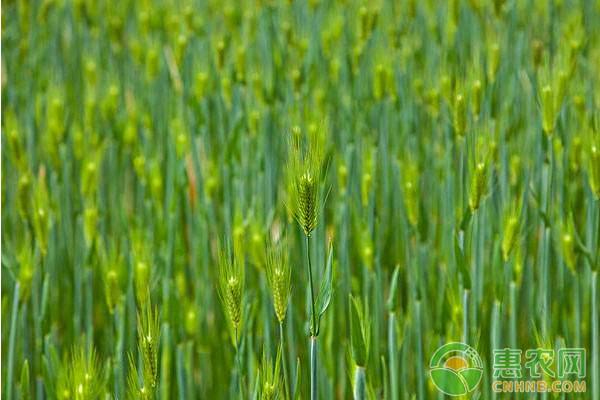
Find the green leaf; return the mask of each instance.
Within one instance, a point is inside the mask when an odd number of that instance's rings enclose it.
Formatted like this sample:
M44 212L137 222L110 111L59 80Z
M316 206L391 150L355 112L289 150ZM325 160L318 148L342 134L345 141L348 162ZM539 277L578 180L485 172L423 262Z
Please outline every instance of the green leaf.
M465 231L466 231L471 221L473 214L471 208L467 206L464 212L464 215L461 221L460 226L460 230Z
M350 331L352 352L354 362L359 366L365 366L367 358L367 349L363 329L364 321L361 302L350 295L351 305L350 307L351 317Z
M390 376L388 370L387 363L385 358L382 354L380 358L382 371L383 381L383 388L384 398L387 399L391 398L390 394L389 377Z
M470 274L466 265L466 260L463 251L459 242L459 232L456 232L454 236L454 247L457 265L463 279L463 283L466 289L470 289L471 283Z
M277 377L276 378L280 376L280 372L282 355L282 344L281 341L278 347L275 365L275 368L274 377Z
M325 271L325 275L322 281L317 299L317 310L318 314L317 327L316 331L318 336L319 328L320 318L324 313L327 309L331 301L332 289L333 251L333 246L330 244L328 259Z
M397 297L396 295L398 283L399 271L400 268L398 264L394 271L391 282L390 287L389 294L387 302L387 308L389 312L394 311L397 305Z
M55 382L56 377L52 374L48 359L45 355L42 359L42 373L43 379L47 393L56 393Z
M292 396L294 400L296 400L300 399L301 395L300 384L301 383L300 376L301 369L300 366L300 359L298 358L297 360L295 382L293 388L293 394Z
M20 383L21 397L22 400L28 400L31 398L30 393L29 370L28 360L25 359L22 366Z

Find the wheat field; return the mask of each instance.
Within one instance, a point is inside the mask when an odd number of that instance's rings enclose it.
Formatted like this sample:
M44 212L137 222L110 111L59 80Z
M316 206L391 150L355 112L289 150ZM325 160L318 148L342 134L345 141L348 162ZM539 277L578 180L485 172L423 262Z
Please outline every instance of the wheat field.
M2 399L438 399L451 398L433 378L432 356L444 343L463 342L479 355L481 380L459 399L600 399L598 266L600 259L600 0L271 0L7 0L2 2L1 299ZM558 378L558 359L536 379L526 363L528 349L575 349L586 349L583 361L573 364L584 371L585 391L511 393L494 390L504 371L495 349L521 349L523 358L510 364L526 379L550 384ZM464 358L444 364L457 372Z

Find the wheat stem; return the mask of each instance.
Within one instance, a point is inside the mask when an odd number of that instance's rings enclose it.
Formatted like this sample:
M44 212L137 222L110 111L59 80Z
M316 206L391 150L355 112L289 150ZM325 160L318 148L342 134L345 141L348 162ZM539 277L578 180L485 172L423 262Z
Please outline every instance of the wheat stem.
M315 400L318 399L318 390L317 367L317 336L310 336L310 380L311 394L310 396L311 400Z
M415 320L417 336L417 349L416 353L417 359L417 398L421 399L425 398L424 392L425 394L423 374L424 369L423 362L423 333L421 317L421 302L422 301L418 300L415 305L415 313L416 315Z
M235 327L234 332L235 340L236 360L238 372L238 381L239 387L240 399L244 399L243 381L242 372L242 367L238 342L238 329L239 328Z
M15 344L17 325L18 309L20 293L20 285L18 281L15 284L13 299L13 303L11 319L9 339L8 357L7 366L7 374L6 378L7 382L6 391L6 399L12 399L14 369L14 364Z
M365 372L365 368L361 366L356 366L355 373L355 377L354 400L364 400L366 397L366 391Z
M491 327L490 340L491 348L494 349L500 348L499 340L501 328L500 326L501 324L499 314L500 316L500 304L498 300L495 300L493 306L492 312ZM497 392L492 389L492 399L497 399Z
M542 330L542 334L545 338L548 332L549 314L549 302L548 283L550 248L550 227L547 220L547 213L549 208L550 202L552 178L552 161L553 155L551 143L547 143L548 148L546 158L544 161L542 169L542 177L541 206L544 217L543 221L543 226L541 246L542 253L540 258L541 264L541 285L540 289L541 295L541 308L540 313ZM541 140L546 140L544 136Z
M282 355L281 358L283 372L284 378L284 387L286 399L290 399L289 384L287 367L286 356L287 352L285 352L285 345L284 338L283 323L280 322L279 325L280 343Z
M306 235L306 252L308 264L308 275L310 287L311 316L311 321L310 332L311 336L317 336L318 334L316 323L315 301L314 296L314 290L312 274L312 270L309 245L310 241L308 235Z
M575 334L575 342L576 346L580 347L582 346L581 341L581 299L579 294L582 287L579 274L575 275L575 280L574 284L576 289L575 292L576 293L575 298L575 305L574 309L575 315L575 328L574 326Z
M391 400L398 400L399 396L398 377L399 379L398 361L398 357L397 355L398 351L397 347L396 326L396 317L395 312L389 312L388 339L388 343L390 371L391 391Z
M598 400L600 397L600 378L599 345L598 318L599 320L598 311L597 289L598 281L598 275L597 271L592 271L592 280L591 285L592 289L591 294L592 310L591 314L592 322L592 372L593 376L592 383L592 400Z
M116 330L115 357L115 366L113 374L114 374L116 393L123 397L124 395L125 383L123 377L123 369L124 361L123 356L124 352L125 318L125 305L121 302L116 306L113 321Z
M318 386L317 371L317 340L318 330L316 322L316 318L314 292L312 274L312 268L311 264L309 242L310 244L309 236L306 234L306 243L308 266L308 273L310 288L311 316L310 339L310 371L311 393L311 400L314 400L318 398L318 391L317 384Z
M511 348L517 348L517 311L516 307L517 303L517 289L516 282L512 281L510 284L510 291L509 295L510 301L510 310L509 325L510 329L509 332L510 342Z
M73 277L73 297L74 301L73 322L73 333L76 338L81 335L81 323L82 293L82 266L77 259L74 266Z
M469 297L469 291L468 289L464 289L463 294L463 343L468 343L469 341L469 326L468 324L469 320L468 315L469 309L468 305Z

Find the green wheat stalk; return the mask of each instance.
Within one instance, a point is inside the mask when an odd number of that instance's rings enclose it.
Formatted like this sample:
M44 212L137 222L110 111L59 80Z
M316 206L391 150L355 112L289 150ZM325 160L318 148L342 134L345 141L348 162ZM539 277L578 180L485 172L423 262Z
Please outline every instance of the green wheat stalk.
M288 167L288 182L291 210L294 217L303 230L305 235L307 267L309 286L309 297L311 309L310 316L310 364L311 400L318 399L318 372L317 349L317 338L319 334L319 317L316 311L316 302L314 288L310 248L310 237L317 224L318 208L320 203L321 179L321 169L323 165L323 150L325 137L322 131L318 129L310 130L304 139L299 127L294 127L292 134Z
M233 335L238 373L239 390L240 398L244 398L244 393L243 376L241 358L239 346L239 337L243 320L243 306L244 284L245 279L243 255L240 242L236 240L232 254L228 251L221 249L219 257L219 283L218 292Z
M267 273L267 278L271 291L275 312L278 322L279 327L280 351L285 350L284 332L283 327L288 306L288 302L291 294L291 269L289 264L289 260L287 242L284 237L278 244L271 244L268 250L266 267ZM281 360L284 377L284 388L287 399L290 396L288 374L286 364L285 355Z

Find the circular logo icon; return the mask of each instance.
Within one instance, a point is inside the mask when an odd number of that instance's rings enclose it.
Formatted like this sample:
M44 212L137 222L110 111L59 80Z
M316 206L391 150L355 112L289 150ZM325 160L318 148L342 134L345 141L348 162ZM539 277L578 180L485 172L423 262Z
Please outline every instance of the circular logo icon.
M472 391L480 382L483 372L483 367L481 359L475 349L463 343L453 342L444 345L437 350L430 361L430 375L433 382L440 391L451 396L459 396L464 395Z

